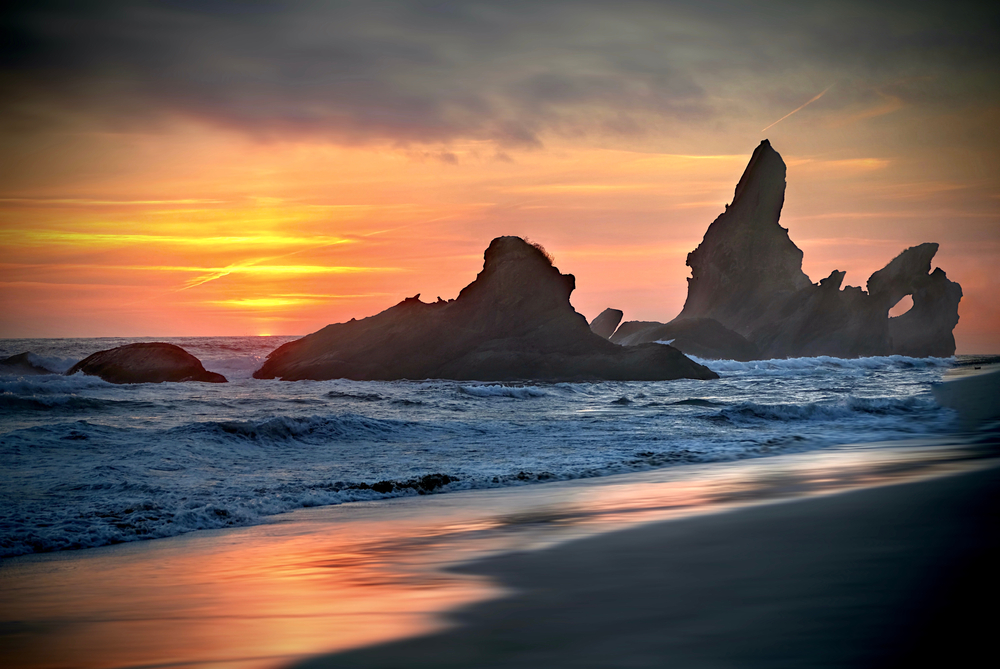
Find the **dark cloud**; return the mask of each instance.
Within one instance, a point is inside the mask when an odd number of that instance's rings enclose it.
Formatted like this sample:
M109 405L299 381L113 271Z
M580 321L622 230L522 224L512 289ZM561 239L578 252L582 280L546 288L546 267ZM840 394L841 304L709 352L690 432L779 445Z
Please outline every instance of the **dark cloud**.
M81 119L106 126L141 126L182 116L263 136L314 135L341 141L387 140L408 143L444 143L460 139L487 139L502 145L537 145L545 133L641 134L650 118L668 125L707 123L740 112L731 101L779 107L800 104L802 94L838 80L853 82L841 89L870 97L887 86L900 95L952 104L996 98L998 10L981 3L813 3L517 1L487 2L226 2L219 0L156 2L46 2L38 0L5 8L0 39L0 118L9 130L39 128Z

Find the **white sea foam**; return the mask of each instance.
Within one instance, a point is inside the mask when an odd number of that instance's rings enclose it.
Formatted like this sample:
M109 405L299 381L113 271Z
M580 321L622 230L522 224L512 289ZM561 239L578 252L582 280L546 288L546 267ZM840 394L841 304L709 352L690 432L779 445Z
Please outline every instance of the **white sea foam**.
M954 358L916 358L899 355L853 358L849 359L826 356L750 361L744 362L732 360L701 359L695 356L689 356L695 361L708 367L717 373L732 372L797 373L811 373L821 369L838 370L867 370L923 368L948 368L954 364Z

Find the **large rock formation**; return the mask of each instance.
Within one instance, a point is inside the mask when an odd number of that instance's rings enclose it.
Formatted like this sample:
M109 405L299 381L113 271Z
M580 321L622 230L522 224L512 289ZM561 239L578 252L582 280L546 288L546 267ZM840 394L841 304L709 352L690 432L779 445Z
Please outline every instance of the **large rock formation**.
M369 380L442 378L464 380L662 380L682 378L711 379L718 375L691 360L672 347L652 344L624 349L596 335L568 301L575 284L574 276L561 274L542 250L517 237L494 238L486 252L483 272L453 300L424 303L414 296L372 317L333 325L274 350L253 377L290 380L343 378Z
M888 333L893 353L917 357L933 356L946 357L953 355L956 348L953 331L959 320L958 306L962 296L961 285L947 279L945 272L938 267L931 273L931 260L938 250L937 243L927 243L907 249L885 267L872 275L867 284L869 294L883 306L892 307L907 295L912 296L913 305L905 314L888 319Z
M784 198L786 166L780 156L765 139L756 149L737 186L732 204L710 225L701 244L686 258L692 272L685 306L668 331L659 323L623 323L610 340L624 344L665 338L683 326L692 332L704 327L707 318L756 346L755 357L767 358L827 355L841 357L899 354L914 356L951 356L956 351L952 330L957 323L961 288L937 268L931 274L929 265L939 246L929 243L908 249L868 280L868 292L853 286L841 287L846 273L836 270L816 285L801 271L803 255L778 223ZM711 326L717 346L712 357L737 357L740 341ZM906 295L913 295L914 306L905 315L890 319L887 312ZM677 338L673 344L686 353L702 356L694 348L701 342Z
M201 362L195 357L176 345L165 343L135 343L95 353L73 366L66 374L71 375L79 372L100 377L107 382L120 384L198 381L224 384L227 380L223 375L205 370Z
M686 264L692 268L692 276L688 281L688 297L678 318L713 318L729 328L745 335L753 330L757 323L769 321L772 313L781 307L791 295L812 284L801 268L803 255L790 239L787 230L778 225L784 198L786 167L779 154L764 140L757 148L737 186L732 204L709 227L701 244L688 255Z

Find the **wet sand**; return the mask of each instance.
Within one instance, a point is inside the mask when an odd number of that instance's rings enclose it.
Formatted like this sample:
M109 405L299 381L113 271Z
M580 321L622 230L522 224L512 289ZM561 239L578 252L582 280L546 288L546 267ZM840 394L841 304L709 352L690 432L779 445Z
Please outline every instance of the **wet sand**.
M453 616L459 627L434 635L316 659L296 665L297 669L337 667L846 667L976 666L992 653L1000 579L1000 466L986 470L647 525L564 544L547 550L508 555L475 564L463 570L493 579L516 593L501 600L474 605Z
M884 619L856 589L925 595L939 576L952 573L944 562L978 548L939 557L936 545L963 546L979 535L980 509L992 508L995 478L944 478L926 490L899 485L824 497L828 493L983 469L993 448L942 441L848 446L739 462L684 466L601 478L304 509L255 527L197 532L174 538L0 560L0 654L6 667L157 667L269 668L316 660L312 666L539 666L660 666L662 657L697 658L696 640L738 649L740 635L763 640L765 628L781 629L783 648L847 627L824 615ZM369 646L348 656L317 655ZM875 502L849 502L856 495L875 495ZM425 638L374 647L417 634ZM971 494L980 495L969 514ZM756 619L761 629L743 629Z

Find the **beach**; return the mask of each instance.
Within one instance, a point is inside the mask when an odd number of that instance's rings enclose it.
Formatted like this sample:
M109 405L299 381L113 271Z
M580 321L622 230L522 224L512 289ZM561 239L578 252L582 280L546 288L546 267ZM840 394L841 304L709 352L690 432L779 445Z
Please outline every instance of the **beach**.
M7 559L0 564L4 595L0 609L0 651L8 667L73 667L502 666L661 666L669 659L677 666L858 666L860 660L908 649L906 634L943 609L937 603L953 576L968 575L979 594L992 585L989 576L965 567L995 552L997 473L990 444L960 444L928 441L859 445L731 463L687 466L543 485L359 502L294 511L253 527L202 531L159 540Z
M285 382L250 378L275 341L244 337L176 339L229 383L113 384L89 375L0 376L0 645L4 667L273 669L314 664L333 666L663 666L851 666L905 649L906 615L932 610L941 579L963 571L952 566L987 550L995 525L983 516L994 497L995 423L968 427L956 411L936 403L932 390L956 369L993 364L994 358L817 358L708 362L721 379L659 382L506 383L437 380L369 382L344 380ZM6 341L9 351L33 350L50 369L63 370L99 347L126 341L67 340Z
M1 40L0 325L0 669L640 668L731 669L978 666L993 654L1000 555L1000 149L1000 3L821 3L495 1L453 2L40 2L5 3Z
M329 667L800 667L973 666L990 654L995 617L992 612L1000 584L995 568L1000 551L1000 469L995 465L982 471L659 523L565 544L549 550L505 556L469 566L466 572L489 577L515 593L503 599L470 607L453 616L458 627L439 634L304 662L298 669Z

